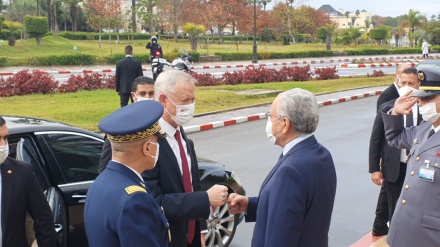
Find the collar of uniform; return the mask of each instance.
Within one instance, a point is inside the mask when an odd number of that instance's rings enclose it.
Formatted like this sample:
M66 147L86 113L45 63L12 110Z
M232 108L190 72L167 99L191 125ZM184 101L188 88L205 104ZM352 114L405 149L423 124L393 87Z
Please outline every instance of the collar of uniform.
M160 117L159 122L161 129L165 131L168 137L170 137L174 138L175 134L177 129L172 126L162 118L161 119Z
M435 129L434 130L436 133L440 130L440 125L435 128L432 126L431 129Z
M128 168L132 171L139 177L142 182L144 182L144 180L140 174L132 168L120 162L116 161L112 159L113 162L120 164Z
M283 149L283 156L291 149L297 144L303 140L304 140L313 135L313 133L310 134L302 135L294 139L285 145Z
M396 82L394 81L393 83L398 93L399 89L399 88Z
M127 55L124 57L128 58L126 57L132 57L130 58L134 57L131 55Z

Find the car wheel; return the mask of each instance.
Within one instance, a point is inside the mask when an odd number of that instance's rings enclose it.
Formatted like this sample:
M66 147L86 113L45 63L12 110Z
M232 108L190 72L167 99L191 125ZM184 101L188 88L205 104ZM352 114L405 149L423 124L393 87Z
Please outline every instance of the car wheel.
M207 219L207 224L208 232L205 236L205 243L206 247L227 247L233 239L239 219L238 215L233 215L229 210L227 202L224 206L213 208L211 208L209 219Z

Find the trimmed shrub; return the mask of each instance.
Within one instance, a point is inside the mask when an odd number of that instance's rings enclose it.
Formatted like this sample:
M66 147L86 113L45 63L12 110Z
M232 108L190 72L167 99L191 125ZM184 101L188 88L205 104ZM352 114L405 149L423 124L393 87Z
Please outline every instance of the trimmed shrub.
M385 73L381 70L375 71L377 70L373 70L373 74L371 74L371 75L367 73L367 76L370 77L378 77L385 76Z
M0 67L4 67L6 65L7 61L7 57L0 57Z
M29 74L27 69L25 69L8 78L6 81L6 86L10 93L4 96L26 95L29 94L45 94L54 93L58 86L58 82L56 82L52 76L45 72L38 70L34 70Z
M102 76L101 74L97 73L87 74L84 70L83 74L75 75L72 74L69 78L66 83L62 84L59 88L60 92L64 93L69 92L75 92L79 90L84 90L91 91L96 90L102 88L103 81Z
M191 72L191 75L196 79L198 83L195 85L200 86L217 86L222 84L222 82L221 78L217 78L214 76L208 73L203 73Z
M334 67L316 68L315 70L316 80L324 80L335 79L339 79L339 75L337 74L337 70L335 65Z
M59 36L72 40L99 40L99 33L97 32L78 32L62 31L64 32L59 32ZM146 41L150 39L152 35L148 34L136 33L119 33L119 39L122 40L126 40L130 39L137 40L146 40ZM108 40L109 36L109 33L102 33L101 35L101 39L104 40ZM114 33L110 33L111 37L112 40L116 40L118 34Z
M75 54L73 55L60 55L56 56L38 57L34 57L28 58L28 64L31 65L42 65L46 66L51 65L90 65L95 64L96 60L94 56L93 55L81 54Z
M365 49L352 50L344 51L348 53L348 55L373 55L384 54L388 54L390 53L388 49L377 49L363 48Z
M284 75L286 75L286 79L282 81L286 81L290 80L295 81L307 81L311 80L313 74L310 69L310 65L309 65L302 67L296 66L292 66L286 67L288 66L283 66L278 73L280 73Z
M333 52L331 51L320 50L316 50L314 51L292 52L288 52L282 53L272 52L268 54L267 52L263 52L257 53L259 59L271 59L294 58L317 57L322 57L333 56ZM216 52L215 55L221 56L223 61L251 60L252 58L252 52L240 53L232 53L220 52Z
M0 39L4 40L8 40L10 35L10 30L6 29L2 29L0 35ZM21 30L17 30L13 32L14 35L16 39L20 39L21 32L19 31Z
M47 17L39 16L30 16L28 15L24 17L24 24L26 32L27 33L36 38L36 41L37 45L40 45L41 39L44 34L45 34L49 31L48 26L48 19Z

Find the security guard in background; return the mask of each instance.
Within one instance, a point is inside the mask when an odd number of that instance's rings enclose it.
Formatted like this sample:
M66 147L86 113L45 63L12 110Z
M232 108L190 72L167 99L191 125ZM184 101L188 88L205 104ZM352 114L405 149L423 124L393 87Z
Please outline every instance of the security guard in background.
M162 58L163 55L162 48L158 43L158 40L156 36L152 36L146 46L147 49L150 49L150 60L151 62L154 57L158 57Z
M98 125L99 129L106 134L111 143L112 153L112 160L108 163L107 168L97 178L89 189L85 206L84 215L85 228L89 246L100 247L125 246L139 246L160 247L167 246L170 239L168 228L168 221L156 201L145 186L143 179L140 175L143 171L153 169L157 161L159 152L158 136L164 136L165 132L161 129L158 121L162 115L164 110L161 104L155 101L141 101L122 108L105 117Z
M407 171L401 194L397 204L387 239L389 247L412 247L416 246L431 247L440 247L440 128L440 72L423 68L417 72L420 83L419 91L409 92L397 99L393 106L382 108L382 113L387 139L390 145L402 149L410 149L407 165ZM419 101L419 111L424 121L418 127L403 127L403 115L412 113L410 107Z

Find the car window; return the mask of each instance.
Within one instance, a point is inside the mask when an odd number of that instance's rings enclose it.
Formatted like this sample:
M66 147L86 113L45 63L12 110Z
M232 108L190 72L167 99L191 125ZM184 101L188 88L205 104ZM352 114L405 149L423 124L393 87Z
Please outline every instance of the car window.
M59 170L63 176L56 176L59 184L80 182L93 180L97 177L98 173L99 157L100 159L103 144L102 140L86 135L75 133L61 133L51 133L37 134L44 139L48 147L48 151L55 160Z
M41 158L41 154L38 151L34 143L30 137L17 138L12 137L8 139L10 152L9 157L19 160L22 160L32 164L34 173L36 176L43 190L46 191L49 187L48 179L43 169L43 162Z

